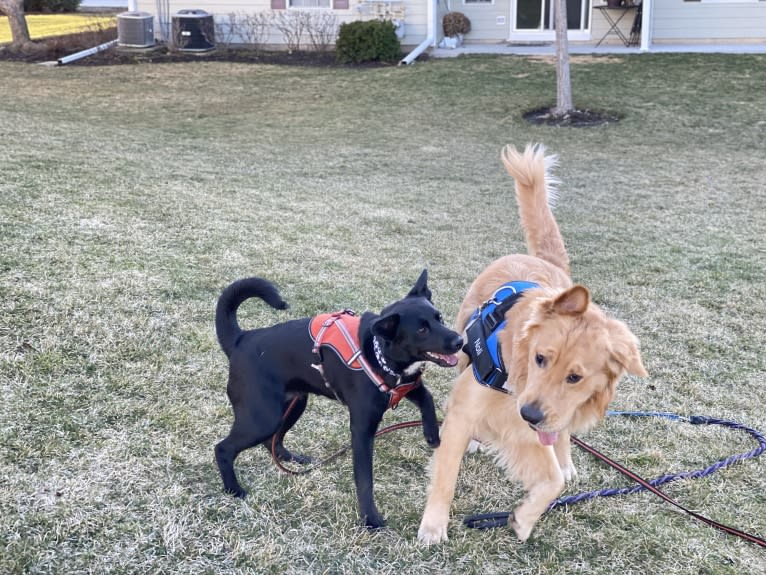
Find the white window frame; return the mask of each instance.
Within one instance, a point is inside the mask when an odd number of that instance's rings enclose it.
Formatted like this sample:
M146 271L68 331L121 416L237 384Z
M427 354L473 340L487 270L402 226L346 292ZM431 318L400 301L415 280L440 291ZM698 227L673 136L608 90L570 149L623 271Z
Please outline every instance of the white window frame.
M333 10L333 0L287 0L287 9L313 10ZM298 2L312 2L317 5L311 5L307 6L299 5L297 6L293 4L297 1Z

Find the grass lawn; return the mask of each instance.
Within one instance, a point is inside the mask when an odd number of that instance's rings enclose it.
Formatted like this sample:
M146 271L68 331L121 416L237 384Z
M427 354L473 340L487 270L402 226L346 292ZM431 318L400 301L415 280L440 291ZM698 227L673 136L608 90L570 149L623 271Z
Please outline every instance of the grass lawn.
M116 26L116 19L113 15L105 16L99 16L91 14L27 14L26 19L31 39L35 40L59 35L98 30ZM0 44L10 42L12 38L7 16L0 16Z
M227 363L214 338L213 313L218 293L233 279L256 274L275 280L292 309L280 313L255 300L242 306L241 323L251 327L341 308L377 310L405 294L425 266L436 303L450 319L475 275L493 258L524 248L511 186L498 157L502 145L542 142L561 157L557 174L563 181L556 214L570 252L574 278L590 287L594 300L629 325L639 338L649 379L625 378L612 408L671 411L728 418L766 431L766 224L765 55L634 55L573 60L572 75L576 105L624 113L620 123L586 130L531 126L519 117L523 111L552 103L556 72L549 61L516 57L473 57L371 69L303 68L221 63L52 68L0 62L0 397L0 573L289 573L740 574L766 572L765 551L694 521L648 494L594 500L546 514L523 546L508 529L471 531L460 524L465 515L512 509L523 493L483 453L465 457L454 502L449 544L425 548L415 541L427 485L429 450L417 428L385 436L376 443L376 498L390 528L370 534L358 525L350 455L301 478L281 475L262 448L244 452L237 462L238 477L250 494L244 502L222 494L212 446L227 434L232 419L225 393ZM611 418L582 438L645 477L699 468L754 444L744 433L664 421ZM766 458L736 464L705 479L669 484L665 491L698 512L766 537ZM336 403L314 398L286 444L299 452L322 457L349 440L346 411ZM625 480L575 448L579 477L566 494L626 484ZM425 375L438 403L448 394L451 372L432 366ZM383 423L412 420L418 413L406 402Z

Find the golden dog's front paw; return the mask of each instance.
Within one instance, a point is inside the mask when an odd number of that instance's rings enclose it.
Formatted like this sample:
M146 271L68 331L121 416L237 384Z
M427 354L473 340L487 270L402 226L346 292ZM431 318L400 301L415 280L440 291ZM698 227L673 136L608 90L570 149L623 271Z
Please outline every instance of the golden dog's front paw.
M512 514L510 518L510 524L516 534L521 543L525 542L529 537L534 526L534 523L530 525L525 525L516 520L516 516Z
M425 513L418 531L418 540L422 543L428 545L440 543L448 540L447 532L448 522L448 518L438 517Z
M574 465L570 464L571 465L565 465L561 467L561 471L565 481L568 483L573 481L577 479L578 474L576 469Z

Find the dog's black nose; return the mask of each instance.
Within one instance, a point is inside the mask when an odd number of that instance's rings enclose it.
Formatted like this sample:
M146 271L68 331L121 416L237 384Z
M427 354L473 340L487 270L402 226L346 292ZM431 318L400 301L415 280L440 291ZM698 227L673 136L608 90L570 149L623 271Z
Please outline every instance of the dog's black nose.
M450 349L457 351L461 350L464 342L462 337L458 335L452 340L449 344Z
M544 415L540 408L538 404L534 403L527 403L521 407L520 412L523 419L532 425L536 425L544 420Z

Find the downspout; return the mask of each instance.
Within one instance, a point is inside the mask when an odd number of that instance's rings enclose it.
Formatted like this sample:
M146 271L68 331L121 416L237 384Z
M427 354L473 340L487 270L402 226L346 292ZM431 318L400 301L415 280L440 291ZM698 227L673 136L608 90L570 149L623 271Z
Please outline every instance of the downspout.
M107 49L114 45L119 41L115 39L98 46L75 53L57 60L57 65L64 65L69 63L86 57Z
M436 31L437 7L438 0L429 0L427 6L427 38L399 62L399 66L403 64L408 65L412 64L417 58L431 46L435 44Z
M650 51L652 39L652 34L651 23L653 20L652 16L653 6L653 0L643 0L641 30L641 37L640 52L646 52Z

